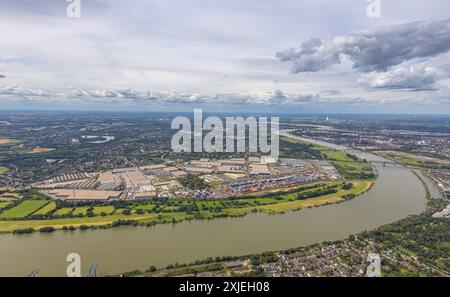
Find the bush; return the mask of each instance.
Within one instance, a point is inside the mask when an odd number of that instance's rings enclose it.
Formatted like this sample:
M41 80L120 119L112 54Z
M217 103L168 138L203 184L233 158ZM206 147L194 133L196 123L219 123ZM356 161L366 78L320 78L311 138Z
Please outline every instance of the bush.
M112 226L113 227L123 226L130 225L137 226L139 223L137 221L133 220L115 220L117 221L113 221Z
M342 187L343 190L349 190L353 188L353 184L351 183L344 183L344 185Z
M153 266L151 266L145 271L148 272L155 272L157 270L155 266L151 265Z
M50 226L48 227L43 227L39 229L39 232L48 233L54 232L55 230L55 228Z
M33 232L34 231L33 228L26 228L24 229L15 229L13 232L13 234L18 234L16 235L24 234L28 234Z

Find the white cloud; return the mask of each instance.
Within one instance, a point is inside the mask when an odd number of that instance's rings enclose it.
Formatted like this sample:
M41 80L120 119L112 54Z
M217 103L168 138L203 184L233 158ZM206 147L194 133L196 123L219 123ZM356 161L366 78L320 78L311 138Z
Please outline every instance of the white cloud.
M292 72L314 72L326 69L336 64L340 64L342 55L352 60L353 69L364 72L379 71L385 71L391 67L416 58L427 58L450 51L450 20L431 22L416 22L386 27L382 29L361 31L336 37L332 42L324 44L317 38L311 39L301 44L300 49L296 50L291 48L286 50L277 52L277 56L281 62L292 62Z
M347 103L353 100L357 103L364 102L359 98L342 98L338 96L339 92L334 93L329 96L318 94L287 93L279 89L261 94L249 94L245 95L234 93L215 93L205 94L171 91L154 91L142 89L108 90L90 89L86 90L80 89L55 92L39 89L32 89L15 85L11 85L0 88L0 98L12 98L17 100L33 98L34 103L41 101L44 103L52 102L61 103L66 101L89 104L96 103L126 105L180 105L203 104L235 105L256 106L288 106L305 105L309 104L314 105L318 105L330 103L336 104Z
M417 66L401 66L395 67L385 72L375 72L363 74L358 82L367 87L375 89L396 89L417 91L424 90L431 90L435 89L435 85L439 77L437 69L433 67Z
M46 97L50 96L50 92L40 89L31 89L23 87L20 87L16 85L10 85L8 86L0 87L0 96L4 96L19 97Z

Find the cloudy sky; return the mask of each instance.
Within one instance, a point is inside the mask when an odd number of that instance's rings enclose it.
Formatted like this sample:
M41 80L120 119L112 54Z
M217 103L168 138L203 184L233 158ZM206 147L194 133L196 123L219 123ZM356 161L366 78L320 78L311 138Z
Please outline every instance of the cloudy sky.
M450 0L413 1L409 0L381 0L381 18L369 18L366 12L369 2L365 0L226 0L131 0L127 1L81 0L81 18L67 17L67 0L1 0L0 5L0 109L155 110L177 110L190 111L194 106L213 111L343 112L450 113Z

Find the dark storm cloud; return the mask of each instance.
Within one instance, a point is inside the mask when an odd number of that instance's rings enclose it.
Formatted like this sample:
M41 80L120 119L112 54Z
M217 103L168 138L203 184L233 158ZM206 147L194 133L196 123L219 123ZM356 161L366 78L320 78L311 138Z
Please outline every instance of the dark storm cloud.
M391 26L378 30L367 30L336 37L331 43L323 43L317 38L311 39L303 43L299 49L286 49L275 54L281 62L292 62L292 72L296 73L303 72L317 72L336 64L340 64L343 56L348 57L352 62L353 68L361 72L386 71L391 67L418 58L428 58L450 51L450 20L433 22L417 22Z

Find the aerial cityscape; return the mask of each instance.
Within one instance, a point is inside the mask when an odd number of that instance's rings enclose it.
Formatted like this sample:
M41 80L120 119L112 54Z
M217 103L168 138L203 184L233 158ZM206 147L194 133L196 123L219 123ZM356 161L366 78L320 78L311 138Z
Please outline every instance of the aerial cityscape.
M364 1L350 6L343 1L176 1L132 1L127 5L118 1L51 0L40 3L26 0L0 2L0 35L5 45L0 48L0 277L14 276L141 277L148 279L221 277L225 278L372 277L450 277L450 36L449 3L438 0L412 4L407 1Z
M208 225L216 220L235 219L258 215L307 215L307 211L340 205L345 215L365 222L350 228L344 223L330 242L303 246L302 240L286 249L271 250L263 243L260 254L246 256L240 249L238 254L227 253L222 255L204 246L205 258L194 259L188 252L176 255L184 262L151 261L166 252L168 242L160 241L161 246L152 248L151 240L144 243L150 250L135 251L139 264L135 267L113 267L109 270L97 269L104 275L122 274L155 276L176 275L199 276L364 276L367 272L366 256L370 253L379 253L383 266L382 272L391 275L445 276L449 274L447 245L450 210L449 156L450 138L448 117L422 117L420 127L408 116L375 116L368 120L363 116L327 116L319 115L299 116L283 115L280 133L280 157L276 160L264 155L252 153L173 153L170 148L171 114L113 114L58 112L1 112L3 144L0 149L2 169L0 231L15 237L11 256L20 257L16 245L21 243L30 247L37 237L21 237L27 234L63 233L65 237L74 232L80 236L83 232L123 226L134 226L143 232L151 232L160 225L176 226L199 220ZM25 273L40 265L43 273L56 273L65 267L41 263L35 258L32 265L8 266L15 257L6 257L1 260L2 274ZM380 187L388 194L387 204L371 205L372 193L378 194ZM404 213L417 215L389 225L394 220L401 219ZM366 228L366 223L384 226L371 231ZM51 245L67 238L50 238ZM285 247L283 237L276 247ZM363 204L347 206L352 200ZM101 240L114 243L114 237ZM376 211L393 212L385 216ZM308 243L311 239L306 236L303 240ZM316 218L328 215L317 213ZM426 229L414 233L418 227ZM95 259L97 251L90 251ZM327 232L319 228L316 233Z

